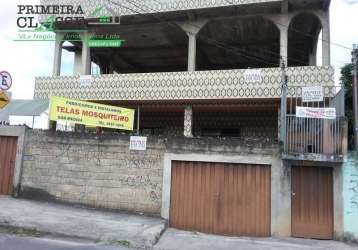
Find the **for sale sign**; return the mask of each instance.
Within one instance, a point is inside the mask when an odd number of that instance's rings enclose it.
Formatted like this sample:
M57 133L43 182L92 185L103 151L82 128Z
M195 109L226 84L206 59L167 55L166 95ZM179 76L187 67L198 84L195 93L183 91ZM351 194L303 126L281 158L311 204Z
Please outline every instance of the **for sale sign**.
M305 102L322 102L324 98L324 94L323 87L321 86L311 86L307 87L303 87L302 90L302 101Z

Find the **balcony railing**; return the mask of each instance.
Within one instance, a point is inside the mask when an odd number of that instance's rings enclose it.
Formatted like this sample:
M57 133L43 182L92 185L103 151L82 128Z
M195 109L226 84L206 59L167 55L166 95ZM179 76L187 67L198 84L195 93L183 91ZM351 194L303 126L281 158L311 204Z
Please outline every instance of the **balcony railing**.
M285 154L285 158L298 160L333 161L342 161L344 156L346 153L346 137L347 127L346 119L343 117L331 120L327 119L303 118L299 118L292 115L286 116L287 127L284 150Z
M233 99L264 98L281 98L281 72L280 68L264 68L258 70L260 73L260 80L252 82L246 77L247 71L243 70L197 71L193 72L177 72L155 73L129 74L93 75L91 80L84 85L80 81L80 76L37 77L35 81L35 99L49 99L50 95L55 95L84 100L136 100L140 101L147 100L180 100ZM329 66L323 67L313 67L292 67L287 69L288 81L289 86L323 85L328 86L334 86L334 72L333 68Z
M165 12L189 10L197 9L223 7L234 5L240 5L260 3L271 2L280 2L283 0L232 0L228 1L224 0L145 0L137 1L115 0L108 1L100 0L41 0L41 5L66 5L81 6L85 14L86 18L92 17L91 14L99 7L104 7L99 14L105 16L105 15L112 16L121 16L132 15L140 13L150 13ZM67 17L73 17L79 15L64 15ZM45 16L40 16L41 20L43 20Z
M284 143L284 158L292 160L304 160L319 161L342 162L347 151L347 123L344 112L344 89L337 86L322 86L324 96L323 101L317 102L302 102L302 88L297 86L293 87L291 85L288 89L286 124ZM308 118L297 117L296 114L297 107L324 108L336 108L336 119Z

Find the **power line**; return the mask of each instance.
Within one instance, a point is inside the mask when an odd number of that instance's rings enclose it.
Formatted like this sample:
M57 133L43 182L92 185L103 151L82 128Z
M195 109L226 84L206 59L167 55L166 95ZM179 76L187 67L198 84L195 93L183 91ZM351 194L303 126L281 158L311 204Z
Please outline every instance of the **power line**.
M292 30L298 33L300 33L306 36L309 36L315 38L314 36L306 32L301 31L293 28L288 25L282 24L283 23L274 22L277 24ZM352 49L344 45L339 44L331 41L325 40L322 38L318 40L321 40L322 42L326 42L331 44L348 50L351 51ZM234 6L238 6L236 4L228 0L223 0L230 4Z
M214 39L210 38L205 38L205 37L201 35L201 37L197 37L200 39L205 41L210 44L212 44L223 49L232 51L233 52L244 57L249 58L271 65L279 66L279 63L273 63L259 57L251 55L247 55L247 52L238 49L238 48L230 46L229 48L227 44L224 44ZM119 3L115 2L111 0L106 0L110 3L121 7L131 11L138 14L145 14L132 9L132 8L123 5ZM133 5L137 8L141 10L146 12L148 10L141 8L137 5L132 2L128 0L125 1ZM169 25L173 26L176 28L178 27L177 24L166 20L164 21ZM151 13L147 13L149 14L154 18L162 22L164 20L162 20L153 14ZM189 24L192 26L197 28L201 28L200 27L193 24ZM153 12L154 10L149 9Z
M233 51L233 49L235 53L240 53L240 55L245 57L248 58L252 58L257 60L258 61L264 62L271 65L279 66L279 63L275 63L269 62L263 59L253 55L248 55L247 56L247 51L237 51L240 50L236 47L233 47L230 45L221 42L211 38L205 38L204 36L200 35L197 37L202 39L200 40L205 40L210 44L214 45L223 49ZM126 9L138 14L145 14L147 13L142 13L132 9L119 3L109 0L108 1L108 2ZM277 56L280 57L280 54L276 52L259 47L255 47L258 49ZM148 10L141 8L140 5L136 4L129 0L124 0L139 9L145 12L148 12ZM304 64L308 63L295 58L289 57L287 57L287 59L293 61ZM167 23L173 26L178 27L175 23L164 20ZM156 19L160 21L163 21L152 13L148 13ZM198 29L202 27L199 27L192 23L187 24ZM295 49L293 50L299 51L301 55L305 55L305 51ZM308 36L314 37L311 34L306 33L296 30ZM151 11L155 11L147 6L147 5L142 4L142 6L146 7ZM235 5L235 4L226 0L225 1L233 5ZM288 28L288 26L278 23L276 24L282 25ZM323 40L315 37L313 38L316 39ZM248 44L250 48L252 44ZM282 48L284 46L278 45ZM321 58L323 57L319 56L317 57ZM338 62L341 63L346 63L344 62ZM335 60L333 60L337 62L339 61ZM230 48L226 47L230 46ZM342 45L345 48L344 46Z

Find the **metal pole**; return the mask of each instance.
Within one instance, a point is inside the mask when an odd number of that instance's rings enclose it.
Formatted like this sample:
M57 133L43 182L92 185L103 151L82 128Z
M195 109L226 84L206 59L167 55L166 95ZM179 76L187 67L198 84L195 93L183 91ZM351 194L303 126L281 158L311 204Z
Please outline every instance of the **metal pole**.
M354 127L354 140L355 150L358 151L358 47L357 45L353 45L353 50L352 54L353 58L352 61L353 65L353 69L352 73L353 77L353 107Z
M138 106L137 111L137 135L140 135L140 106Z
M281 58L281 63L282 76L281 83L282 83L281 87L282 91L281 102L281 124L280 139L282 143L286 146L285 144L286 140L286 124L287 104L287 81L286 70L285 72L286 67L285 63L282 57Z

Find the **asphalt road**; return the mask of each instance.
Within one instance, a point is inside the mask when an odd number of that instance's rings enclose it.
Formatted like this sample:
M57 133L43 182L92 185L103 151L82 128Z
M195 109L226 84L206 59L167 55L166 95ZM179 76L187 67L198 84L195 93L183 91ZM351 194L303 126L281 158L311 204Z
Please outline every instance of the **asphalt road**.
M128 248L117 246L106 246L94 244L94 243L75 240L61 239L39 238L25 237L21 237L12 235L8 235L0 234L0 250L128 250Z

